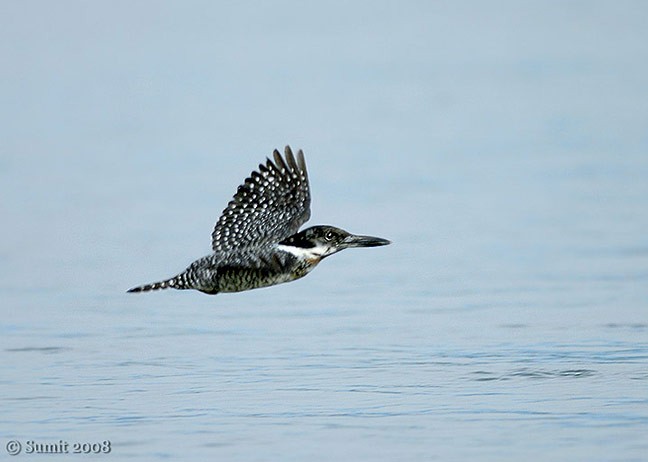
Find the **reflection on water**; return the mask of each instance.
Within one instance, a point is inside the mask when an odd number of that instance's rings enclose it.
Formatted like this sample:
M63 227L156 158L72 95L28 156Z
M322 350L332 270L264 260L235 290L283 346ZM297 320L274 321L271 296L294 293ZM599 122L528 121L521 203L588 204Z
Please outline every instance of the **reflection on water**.
M474 379L479 381L502 380L507 380L518 377L522 378L539 379L547 379L567 377L572 377L577 378L584 377L588 377L595 374L594 370L581 369L555 370L536 370L528 368L523 368L510 371L510 372L502 376L493 375L492 373L484 371L477 371L473 373L478 378Z
M486 437L493 459L510 455L510 438L517 440L512 453L522 454L529 437L547 454L561 458L565 450L577 458L588 458L596 438L605 438L609 428L627 429L615 446L629 453L640 453L648 418L645 413L648 350L645 325L618 325L587 323L587 338L574 338L568 343L538 342L536 337L551 336L553 329L573 338L581 334L555 316L548 327L530 318L498 327L497 321L471 320L472 311L396 313L401 322L392 323L388 313L339 299L347 308L312 317L289 310L281 317L282 306L264 307L275 311L254 315L262 296L238 315L224 303L216 309L229 312L221 318L198 298L192 300L200 309L186 302L184 316L167 306L151 313L145 306L156 306L154 299L142 302L143 310L117 316L109 311L91 316L100 327L92 335L68 338L52 347L47 334L3 335L3 364L8 372L3 380L6 438L78 439L110 439L119 457L200 458L208 454L245 460L262 448L277 456L280 450L321 459L315 448L321 435L359 457L390 458L397 447L404 451L436 451L448 457L467 457L484 447ZM459 433L470 441L460 448L444 443ZM377 439L385 445L386 455L374 450L367 442ZM507 314L506 309L486 309L489 318L499 318ZM573 441L567 446L552 446L558 434ZM127 327L139 322L143 326L138 337ZM294 445L294 437L308 442L298 449Z

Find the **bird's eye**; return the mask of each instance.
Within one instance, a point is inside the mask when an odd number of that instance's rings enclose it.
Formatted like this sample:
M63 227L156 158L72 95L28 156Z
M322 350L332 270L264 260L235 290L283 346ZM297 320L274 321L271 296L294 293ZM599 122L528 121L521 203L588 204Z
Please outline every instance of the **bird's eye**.
M325 235L325 240L328 241L329 241L333 240L334 236L334 233L332 231L328 231Z

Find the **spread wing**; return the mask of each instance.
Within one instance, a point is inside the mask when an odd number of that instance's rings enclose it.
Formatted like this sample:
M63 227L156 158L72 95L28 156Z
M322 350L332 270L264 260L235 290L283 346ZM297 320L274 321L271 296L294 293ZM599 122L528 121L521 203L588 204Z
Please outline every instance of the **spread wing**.
M299 149L296 160L289 146L285 147L285 160L276 149L273 154L274 162L268 158L265 164L260 164L258 171L253 171L239 188L219 219L212 234L212 247L214 251L225 251L237 248L259 246L270 243L276 243L297 232L300 226L310 218L310 191L306 166L303 152Z

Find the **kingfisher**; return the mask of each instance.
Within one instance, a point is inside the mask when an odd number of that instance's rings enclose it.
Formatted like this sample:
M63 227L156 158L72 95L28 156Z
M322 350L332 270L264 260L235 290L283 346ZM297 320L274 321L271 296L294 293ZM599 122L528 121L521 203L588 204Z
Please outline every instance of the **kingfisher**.
M304 277L318 265L322 259L347 248L383 246L392 243L388 240L371 236L355 235L334 226L318 225L299 231L300 227L310 219L310 185L303 151L299 149L296 159L290 147L286 146L283 158L276 149L273 153L274 162L269 158L246 178L220 216L212 233L212 253L193 262L182 272L166 280L134 287L127 292L145 292L163 289L193 289L209 294L245 291L292 281Z

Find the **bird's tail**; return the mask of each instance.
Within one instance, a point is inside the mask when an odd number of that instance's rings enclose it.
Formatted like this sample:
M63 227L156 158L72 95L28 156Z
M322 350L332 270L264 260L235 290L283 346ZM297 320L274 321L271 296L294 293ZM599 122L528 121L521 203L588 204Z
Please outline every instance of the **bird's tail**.
M166 280L143 285L132 288L126 291L130 293L145 292L170 288L177 289L189 289L193 288L187 276L187 273L185 272Z

